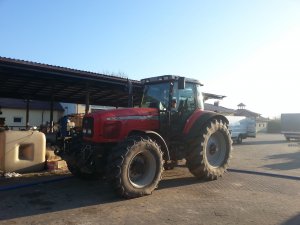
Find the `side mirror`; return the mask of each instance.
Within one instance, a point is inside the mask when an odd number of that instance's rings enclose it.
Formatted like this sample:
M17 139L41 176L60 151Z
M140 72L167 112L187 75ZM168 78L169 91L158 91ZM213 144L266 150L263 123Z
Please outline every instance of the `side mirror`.
M179 77L178 82L178 89L180 90L181 89L185 89L185 77Z

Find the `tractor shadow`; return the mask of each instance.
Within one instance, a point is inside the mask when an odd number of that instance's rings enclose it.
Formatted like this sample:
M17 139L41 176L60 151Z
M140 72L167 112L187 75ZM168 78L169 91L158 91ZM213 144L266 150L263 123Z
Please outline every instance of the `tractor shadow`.
M281 225L299 225L300 221L300 212L299 214L282 223Z
M0 224L7 220L20 219L23 217L27 217L41 215L48 213L58 212L94 206L94 210L105 210L113 205L122 205L127 204L126 201L141 201L140 198L130 200L126 200L116 195L116 194L106 180L96 180L92 181L82 180L69 175L68 179L64 179L65 175L60 177L63 178L56 182L42 182L31 186L32 178L30 182L24 178L12 179L3 183L0 182L0 188L1 186L0 195L1 200L0 209ZM181 169L175 168L173 173L173 171L167 173L167 177L163 178L159 184L158 190L175 187L190 185L203 182L193 177L181 177L186 175L184 171L181 175ZM36 180L45 178L38 177L40 178L33 178ZM21 187L17 186L22 183Z
M245 145L274 145L278 144L287 143L287 141L285 140L252 140L248 139L243 142L244 143L238 144L233 144L234 146Z
M108 184L102 180L90 181L85 181L71 176L70 179L63 179L57 182L46 182L35 185L24 185L20 188L15 188L15 184L11 185L6 182L3 186L0 179L0 186L6 190L0 191L1 204L0 205L0 222L6 220L39 215L47 213L57 212L67 210L80 208L84 207L116 202L120 201L121 199L117 197ZM29 183L25 180L19 179L18 182L24 184ZM11 189L8 187L14 187Z
M159 184L158 190L172 188L176 187L192 185L195 184L206 183L208 182L204 180L200 180L194 177L180 177L178 178L169 179L165 180L162 180Z

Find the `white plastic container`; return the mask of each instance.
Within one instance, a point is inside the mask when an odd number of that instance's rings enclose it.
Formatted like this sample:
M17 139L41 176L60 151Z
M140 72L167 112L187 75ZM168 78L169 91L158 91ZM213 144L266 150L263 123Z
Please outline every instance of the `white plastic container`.
M43 170L45 166L46 142L45 136L42 132L34 131L4 131L0 133L0 170L7 172L33 172Z

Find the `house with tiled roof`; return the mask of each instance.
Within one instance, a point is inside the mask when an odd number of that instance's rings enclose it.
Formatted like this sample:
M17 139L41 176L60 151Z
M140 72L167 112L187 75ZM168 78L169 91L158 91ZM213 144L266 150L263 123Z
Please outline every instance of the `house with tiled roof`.
M260 114L258 113L256 113L246 109L237 109L236 111L235 109L234 115L237 116L245 116L251 118L256 118L260 116Z
M237 105L238 107L237 111L236 109L234 115L237 116L244 116L250 118L252 118L256 120L256 131L259 132L266 132L267 130L267 126L269 119L262 117L261 114L245 109L246 105L242 103L241 103Z
M261 114L248 110L245 108L246 106L245 104L241 103L237 105L239 107L236 110L224 107L219 105L219 101L215 101L214 104L205 103L204 107L206 111L207 110L217 112L226 116L230 115L239 116L244 116L246 117L255 119L256 123L256 131L259 132L266 132L267 130L267 126L269 119L262 117Z
M234 115L235 111L236 110L231 109L221 106L220 106L218 101L214 102L214 104L206 103L204 105L205 110L207 110L220 113L224 115Z

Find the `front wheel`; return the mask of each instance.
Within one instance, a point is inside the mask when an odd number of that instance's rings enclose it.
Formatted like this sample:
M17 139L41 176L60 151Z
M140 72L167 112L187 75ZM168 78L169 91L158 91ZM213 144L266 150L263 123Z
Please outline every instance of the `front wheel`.
M199 131L199 133L190 145L190 152L186 159L187 161L187 166L191 173L198 178L205 178L209 180L214 180L223 175L227 168L230 157L232 145L232 140L226 125L221 121L214 120L207 124L204 128Z
M164 170L173 170L177 164L177 161L173 160L169 162L165 162L164 165Z
M102 174L94 172L88 172L81 170L83 169L79 167L73 163L69 161L66 161L67 165L67 166L69 170L75 177L85 180L96 180L101 178L102 176Z
M128 198L133 198L151 194L158 184L161 179L161 177L163 170L163 160L162 153L157 143L146 137L138 136L134 136L128 138L115 149L109 159L107 175L117 193L123 197Z

